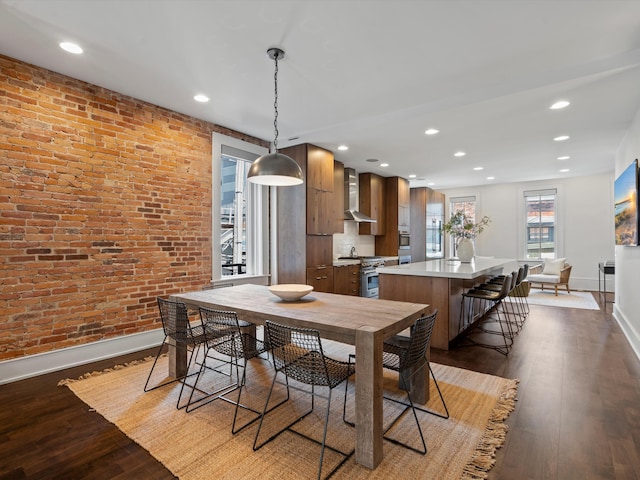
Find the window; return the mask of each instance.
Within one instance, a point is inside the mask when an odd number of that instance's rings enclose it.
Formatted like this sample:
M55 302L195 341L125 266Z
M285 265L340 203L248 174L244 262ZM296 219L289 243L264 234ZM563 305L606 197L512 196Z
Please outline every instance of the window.
M212 255L214 280L237 275L261 275L268 272L268 188L247 181L247 174L252 162L261 155L267 152L265 148L226 136L214 133L213 138L212 180L213 184L212 220L214 241Z
M555 258L557 253L556 240L556 189L546 189L548 190L524 191L526 224L526 237L525 258L530 259Z
M467 196L465 197L454 197L450 198L449 218L457 211L463 211L465 215L475 223L476 219L476 196ZM452 253L452 257L457 256L455 239L450 236L450 250ZM449 219L445 220L448 222Z

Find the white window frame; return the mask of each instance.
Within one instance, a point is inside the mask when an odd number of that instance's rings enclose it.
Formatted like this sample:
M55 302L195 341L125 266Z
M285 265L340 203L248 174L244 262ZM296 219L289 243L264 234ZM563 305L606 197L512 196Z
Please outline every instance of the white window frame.
M222 276L220 240L221 236L221 190L222 180L221 176L222 164L223 146L248 152L258 156L268 153L268 149L251 143L218 133L213 132L212 137L212 259L212 281L228 280L257 276L269 275L269 187L248 182L246 203L247 213L246 240L247 251L246 262L246 273Z
M525 261L537 260L527 258L527 221L525 195L527 194L540 192L542 193L555 191L555 220L554 228L555 258L560 258L564 257L564 239L563 190L562 185L543 185L535 187L521 188L518 197L518 224L520 227L518 230L519 257Z

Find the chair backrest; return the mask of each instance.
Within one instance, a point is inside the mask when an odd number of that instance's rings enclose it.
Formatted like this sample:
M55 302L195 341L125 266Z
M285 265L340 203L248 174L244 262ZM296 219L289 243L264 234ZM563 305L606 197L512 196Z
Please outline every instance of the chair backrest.
M529 264L524 264L523 269L524 267L523 281L526 280L527 277L529 272Z
M157 300L164 331L165 335L177 341L185 341L189 338L192 338L191 326L189 321L187 308L185 303L168 300L158 297ZM179 323L184 328L178 328Z
M438 310L436 308L430 315L421 317L411 327L410 343L406 351L401 355L400 362L400 369L410 368L426 360L426 352L428 351Z
M215 310L207 307L199 307L200 316L205 336L208 341L214 339L232 335L236 335L240 336L240 328L236 313L232 311Z
M517 273L515 270L511 275L506 275L502 284L502 287L497 301L500 301L508 296L508 295L515 286L517 279Z
M321 343L319 332L314 329L309 329L286 326L268 320L265 322L267 338L271 350L274 366L277 371L283 371L286 375L306 384L328 386L332 385L329 375Z
M524 279L526 275L524 266L521 266L518 271L517 279L516 280L515 284L516 286L521 284Z

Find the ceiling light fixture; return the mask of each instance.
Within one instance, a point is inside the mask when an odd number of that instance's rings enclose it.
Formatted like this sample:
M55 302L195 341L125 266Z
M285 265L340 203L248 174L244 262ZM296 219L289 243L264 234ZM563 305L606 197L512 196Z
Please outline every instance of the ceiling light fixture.
M409 177L410 178L415 178L418 176L414 174L410 174Z
M70 42L61 42L59 45L62 49L70 53L76 54L80 54L83 53L83 49L78 45L74 43Z
M564 141L569 139L570 137L567 135L563 135L556 137L552 140L557 141Z
M434 128L430 128L425 131L426 136L427 135L434 135L438 133L440 131Z
M381 162L380 167L387 167L390 165L387 163L382 163Z
M565 100L561 100L556 102L550 106L550 109L562 109L570 105L570 102L569 102Z
M278 134L277 120L278 116L278 59L284 58L285 52L278 48L271 48L267 50L268 57L275 61L274 88L275 95L274 106L274 153L265 154L261 156L252 163L248 173L248 179L250 182L262 185L281 186L289 186L298 185L303 183L303 174L301 168L292 158L278 152L277 146Z
M489 176L485 178L488 180L493 180L496 178L493 176Z
M198 94L193 97L195 101L203 103L209 102L210 98L203 94Z
M568 172L571 170L567 168L568 169L563 169L559 170L559 172L564 173Z
M556 158L558 159L556 160L566 160L570 159L570 156L560 156Z
M348 146L344 145L340 145L338 148L338 150L342 151L346 151L350 148Z
M458 157L462 157L466 155L466 153L462 151L459 151L453 154L455 155L453 156Z
M473 170L475 171L479 171L483 170L483 167L474 167Z

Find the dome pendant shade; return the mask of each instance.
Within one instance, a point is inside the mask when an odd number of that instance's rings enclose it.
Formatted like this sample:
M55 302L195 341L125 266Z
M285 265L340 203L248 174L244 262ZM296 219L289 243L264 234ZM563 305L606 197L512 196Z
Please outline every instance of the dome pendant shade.
M248 173L248 179L250 182L262 185L279 186L290 186L302 184L304 180L301 168L293 159L285 155L278 153L277 140L278 142L278 128L277 124L278 114L278 59L284 58L284 51L278 48L271 48L267 50L268 57L275 61L274 88L274 132L275 136L273 144L273 153L263 155L253 162Z
M253 183L262 185L279 186L289 186L298 185L303 183L303 175L300 166L291 158L280 153L270 153L261 156L252 163L248 173L248 179Z

